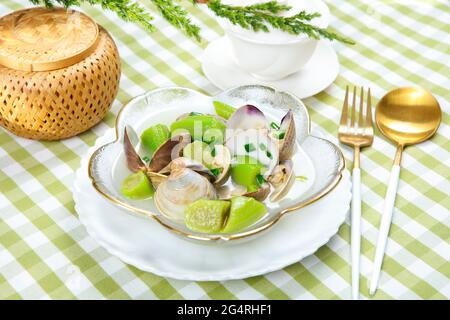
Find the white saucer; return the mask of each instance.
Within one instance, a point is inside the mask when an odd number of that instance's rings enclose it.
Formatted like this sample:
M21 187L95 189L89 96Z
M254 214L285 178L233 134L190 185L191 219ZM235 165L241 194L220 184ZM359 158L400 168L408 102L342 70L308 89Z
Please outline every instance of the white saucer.
M337 55L329 42L324 41L320 41L312 58L302 70L294 74L280 80L272 81L261 80L256 78L239 68L234 62L231 56L226 35L210 43L204 51L204 57L202 60L202 68L205 75L215 86L223 90L242 85L255 84L266 85L271 86L283 91L287 91L294 94L301 99L312 96L322 91L330 85L336 78L339 72L339 63Z
M245 242L213 244L194 242L178 237L149 218L133 216L100 197L92 186L87 174L88 160L96 148L115 139L114 131L112 128L102 137L97 140L96 144L82 160L81 167L76 174L73 192L76 210L82 223L86 226L88 232L100 245L123 261L145 271L151 272L160 276L183 280L200 281L217 281L246 278L281 269L313 253L320 247L329 241L344 221L349 208L351 193L351 184L348 171L344 171L343 178L336 188L325 197L313 204L296 212L289 214L269 230L254 239Z

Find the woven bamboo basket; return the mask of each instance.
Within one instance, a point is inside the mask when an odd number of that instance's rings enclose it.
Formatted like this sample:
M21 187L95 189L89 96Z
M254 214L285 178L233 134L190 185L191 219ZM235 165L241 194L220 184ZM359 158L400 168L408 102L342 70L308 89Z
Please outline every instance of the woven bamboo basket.
M58 140L76 135L92 127L102 119L110 108L117 93L120 76L120 59L115 43L106 31L87 16L77 11L62 9L31 8L17 11L0 18L0 125L17 135L28 138L40 140Z

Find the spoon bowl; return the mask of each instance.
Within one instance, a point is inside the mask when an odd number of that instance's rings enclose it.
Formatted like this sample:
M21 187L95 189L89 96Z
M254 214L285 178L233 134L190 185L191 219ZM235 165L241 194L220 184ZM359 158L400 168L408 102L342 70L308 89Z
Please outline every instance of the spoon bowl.
M379 102L376 111L376 123L382 134L394 142L402 146L414 144L422 142L428 139L434 135L438 128L441 120L441 110L438 102L431 93L421 88L400 88L389 92Z
M438 102L430 92L420 88L400 88L389 92L379 101L376 110L376 123L382 134L397 144L397 150L394 161L385 198L384 207L378 234L369 294L373 295L377 288L383 259L392 218L394 207L400 172L400 167L402 152L405 146L422 142L432 137L439 127L441 120L441 110Z

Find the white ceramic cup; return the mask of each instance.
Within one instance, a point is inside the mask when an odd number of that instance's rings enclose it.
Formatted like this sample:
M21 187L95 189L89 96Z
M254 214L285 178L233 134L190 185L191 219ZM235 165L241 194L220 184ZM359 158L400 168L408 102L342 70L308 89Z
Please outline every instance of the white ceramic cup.
M266 33L262 31L258 32L253 32L234 25L227 21L219 18L219 22L224 29L229 43L229 49L235 63L242 69L249 73L256 78L263 80L279 80L299 71L304 67L313 55L319 40L309 38L305 35L299 35L297 36L285 34L278 30L271 29L269 38ZM324 28L328 27L330 17L330 13L327 5L322 1L318 0L309 2L311 12L319 12L322 16L313 20L314 25Z

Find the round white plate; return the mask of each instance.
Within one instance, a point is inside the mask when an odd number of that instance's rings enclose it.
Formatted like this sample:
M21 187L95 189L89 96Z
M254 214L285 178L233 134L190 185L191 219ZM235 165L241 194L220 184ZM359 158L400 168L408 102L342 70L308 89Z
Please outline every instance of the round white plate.
M302 70L294 74L280 80L272 81L261 80L254 77L245 71L239 68L233 61L229 48L228 39L224 36L210 43L204 51L204 57L202 60L202 68L205 75L215 86L223 90L242 85L253 84L266 85L274 87L279 90L291 92L301 99L312 96L322 91L330 85L336 78L339 72L339 63L337 55L329 42L324 41L320 41L312 58Z
M193 281L217 281L246 278L278 270L296 262L313 253L333 236L344 221L349 208L351 184L347 170L344 171L343 179L335 189L319 201L285 217L268 231L253 239L245 242L229 243L199 243L180 238L149 218L133 216L100 197L92 186L87 174L88 160L95 149L104 144L115 139L114 130L110 130L102 137L97 140L96 144L82 160L82 164L75 177L74 191L75 208L82 223L86 226L88 233L113 255L117 256L123 261L145 271L151 272L160 276Z

